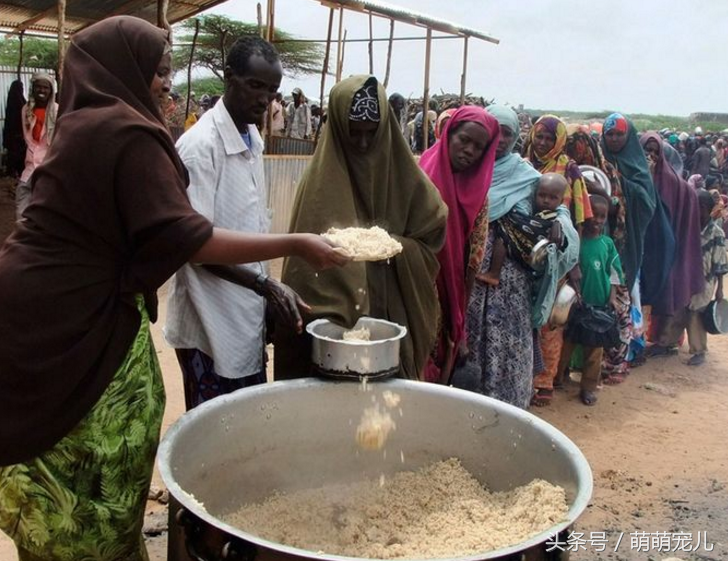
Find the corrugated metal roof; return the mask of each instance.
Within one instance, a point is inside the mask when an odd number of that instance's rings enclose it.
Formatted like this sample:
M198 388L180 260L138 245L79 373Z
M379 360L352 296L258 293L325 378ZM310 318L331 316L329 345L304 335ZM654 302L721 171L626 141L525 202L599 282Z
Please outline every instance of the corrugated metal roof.
M140 17L156 24L157 20L157 0L69 0L66 9L66 33L72 34L97 21L113 15L131 15ZM6 0L0 4L0 28L6 29L31 31L56 34L58 22L57 0ZM170 24L186 19L202 11L221 3L226 0L169 0L167 18Z
M418 12L404 9L400 7L377 0L318 0L327 7L343 8L373 14L418 26L455 35L472 37L496 44L501 41L488 35L481 31L456 24Z

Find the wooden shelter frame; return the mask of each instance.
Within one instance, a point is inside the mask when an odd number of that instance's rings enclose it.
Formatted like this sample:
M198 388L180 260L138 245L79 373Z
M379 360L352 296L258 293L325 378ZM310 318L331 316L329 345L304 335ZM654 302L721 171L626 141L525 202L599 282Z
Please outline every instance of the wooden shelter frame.
M327 35L325 41L325 53L321 76L320 99L323 104L327 74L329 74L329 67L334 17L338 12L338 29L335 74L337 84L342 78L346 42L368 41L369 63L369 73L373 74L374 67L373 56L373 42L386 40L388 43L385 75L383 85L387 87L390 74L393 43L400 40L425 40L425 59L423 101L423 130L429 130L429 113L431 60L432 44L433 39L463 38L463 53L460 92L460 103L464 104L466 95L469 43L470 37L499 45L499 40L477 30L458 25L420 13L409 11L375 0L315 0L329 9L329 15ZM345 10L368 15L369 21L369 39L346 39L343 22ZM395 21L426 29L426 37L394 38ZM390 21L389 37L385 39L374 38L372 21L375 16ZM268 0L267 39L275 43L274 15L275 11L275 0ZM424 150L428 147L429 137L424 134ZM433 37L432 31L437 31L447 34Z

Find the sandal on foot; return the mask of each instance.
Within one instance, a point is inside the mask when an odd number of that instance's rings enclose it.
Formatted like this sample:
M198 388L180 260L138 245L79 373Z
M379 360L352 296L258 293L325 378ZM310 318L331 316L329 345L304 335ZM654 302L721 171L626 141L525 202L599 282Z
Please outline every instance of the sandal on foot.
M690 366L699 366L705 363L705 354L703 353L693 355L688 361L687 364Z
M553 398L553 390L547 389L539 388L534 395L531 400L531 406L542 407L550 405Z
M597 397L594 392L585 390L581 390L579 395L580 399L584 405L591 406L595 405L597 401Z

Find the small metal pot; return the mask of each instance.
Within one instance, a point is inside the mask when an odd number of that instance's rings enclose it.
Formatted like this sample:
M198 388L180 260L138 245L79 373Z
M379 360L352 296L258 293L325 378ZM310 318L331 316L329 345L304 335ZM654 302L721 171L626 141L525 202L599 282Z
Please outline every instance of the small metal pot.
M400 364L400 341L407 333L407 329L395 323L370 317L361 317L352 329L368 328L371 334L371 341L343 341L343 334L350 330L327 319L318 319L308 324L306 330L312 337L312 362L320 373L337 378L357 378L364 376L377 379L398 373Z
M707 332L715 335L728 333L728 300L713 300L701 314L704 326Z
M563 284L557 293L549 320L549 325L556 327L561 327L567 324L571 309L577 298L576 292L569 284Z
M541 239L533 247L530 256L530 264L532 269L537 272L542 272L546 267L549 253L553 253L555 250L555 245L547 239Z
M611 183L607 175L600 169L596 167L588 165L580 165L579 169L583 177L591 181L595 181L601 188L605 190L608 195L611 196Z

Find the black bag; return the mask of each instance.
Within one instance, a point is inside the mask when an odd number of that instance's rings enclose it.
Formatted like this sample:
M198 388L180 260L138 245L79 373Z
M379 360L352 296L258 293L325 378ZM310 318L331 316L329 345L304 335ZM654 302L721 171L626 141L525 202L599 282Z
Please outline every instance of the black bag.
M478 393L481 393L481 371L479 367L471 362L465 362L463 365L455 366L450 379L450 385L456 388L462 389Z
M621 342L616 314L609 308L593 306L582 302L573 307L565 333L565 337L570 341L588 347L612 348L618 346Z

